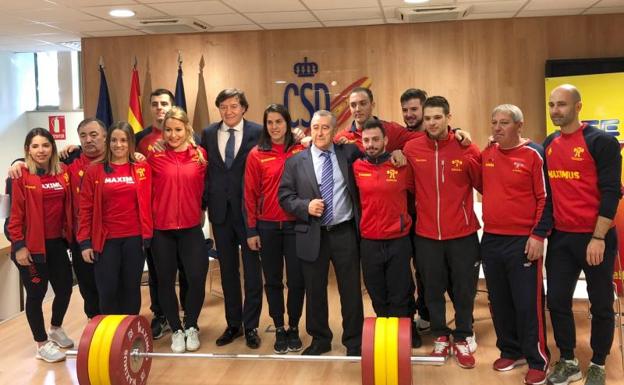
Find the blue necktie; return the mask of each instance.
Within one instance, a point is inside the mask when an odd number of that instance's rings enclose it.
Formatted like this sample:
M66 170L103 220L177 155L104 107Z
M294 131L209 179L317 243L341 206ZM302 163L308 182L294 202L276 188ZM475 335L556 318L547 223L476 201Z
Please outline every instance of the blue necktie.
M229 130L228 128L229 136L228 141L227 141L225 149L225 164L228 169L230 168L234 160L235 156L234 154L235 150L235 130L231 128Z
M325 151L320 154L324 159L322 167L322 173L320 190L321 196L324 202L324 210L321 217L321 225L329 225L333 220L333 189L334 185L333 176L333 167L331 158L331 154L329 151Z

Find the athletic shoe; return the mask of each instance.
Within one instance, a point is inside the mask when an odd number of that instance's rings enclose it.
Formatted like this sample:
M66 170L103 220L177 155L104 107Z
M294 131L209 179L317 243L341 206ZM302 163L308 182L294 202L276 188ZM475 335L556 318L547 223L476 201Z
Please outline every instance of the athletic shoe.
M47 343L37 349L36 358L51 363L63 361L66 359L65 353L59 350L58 346L52 341L48 341Z
M49 340L55 343L61 348L72 348L74 345L74 341L70 339L62 328L52 328L48 334Z
M421 334L425 334L429 332L430 332L430 321L425 320L419 316L416 320L416 325L417 323L419 331Z
M160 339L167 331L171 331L170 325L168 323L165 316L154 316L151 322L152 336L154 340Z
M474 368L475 364L475 360L469 347L468 343L465 341L458 341L453 343L453 353L459 366L467 369Z
M447 358L449 355L449 337L447 336L439 336L441 337L437 337L434 341L434 346L433 350L430 355L430 356L435 357L442 357Z
M528 385L540 385L545 383L546 381L546 371L544 371L536 369L529 368L529 369L524 379L524 383Z
M588 368L586 376L585 385L604 385L605 383L606 372L604 367L601 367L592 363L591 363Z
M171 348L174 353L184 353L186 350L185 336L185 332L182 330L176 330L172 335L171 339L172 343L171 344Z
M291 326L287 331L287 335L288 351L291 352L298 352L302 350L303 349L302 344L302 342L299 336L298 329L297 327L293 327Z
M526 359L522 358L516 360L502 357L494 361L493 365L493 369L497 371L501 371L502 372L511 370L517 367L522 365L526 365L527 363Z
M582 377L582 373L579 367L577 359L571 360L566 360L562 359L556 363L554 367L553 372L549 375L547 380L550 385L566 385L571 382L580 380Z
M282 327L278 327L276 330L276 339L274 345L274 352L277 354L286 354L288 351L288 338L286 330Z
M470 350L471 353L475 353L477 349L478 346L476 340L476 336L474 332L473 332L472 336L470 336L466 337L466 341Z
M184 333L186 338L186 350L189 351L194 351L198 350L200 346L199 335L199 331L198 329L194 327L189 327L191 328L186 329Z

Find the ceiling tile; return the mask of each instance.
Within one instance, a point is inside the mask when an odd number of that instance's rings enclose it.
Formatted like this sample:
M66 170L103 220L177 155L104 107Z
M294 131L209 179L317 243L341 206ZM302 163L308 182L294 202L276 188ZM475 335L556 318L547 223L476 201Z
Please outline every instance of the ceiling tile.
M132 0L54 0L54 2L68 6L76 8L80 7L97 6L119 5L128 4L133 4L136 2ZM171 1L167 0L165 1Z
M45 41L51 43L56 43L73 41L77 41L81 38L80 34L58 33L60 34L49 34L33 36L35 38L41 41Z
M551 10L556 9L567 10L583 8L587 8L597 1L595 0L564 0L566 1L558 0L531 0L529 4L523 9L528 11L543 10Z
M370 19L374 19L383 18L381 10L377 7L370 7L368 8L349 9L341 10L320 10L314 11L317 17L323 21L336 20Z
M515 12L519 10L526 2L525 0L516 0L512 1L507 1L485 2L476 3L471 5L469 14L476 13L487 13L510 12Z
M607 14L624 13L624 6L620 6L618 7L593 7L584 12L583 14Z
M129 9L135 12L137 14L132 18L137 19L152 18L166 16L164 13L158 11L143 5L131 4L126 4L120 7ZM114 18L109 15L109 11L116 8L121 8L114 6L98 6L96 7L87 7L81 8L82 11L88 14L102 18L115 20ZM127 19L121 19L116 19L117 20L129 20Z
M7 13L7 11L17 10L38 9L54 8L56 5L47 1L43 0L30 0L10 1L2 0L2 9L3 13Z
M339 1L333 0L302 0L305 5L310 9L314 10L325 9L325 10L330 9L355 8L364 7L373 7L378 6L377 0L343 0Z
M301 23L275 23L261 24L263 28L268 29L294 29L309 28L313 28L322 27L322 24L318 22L303 22Z
M313 22L317 21L313 14L308 11L293 11L291 12L284 12L262 13L246 13L246 15L254 21L258 23L290 23L309 22Z
M58 7L47 9L26 10L11 12L13 16L21 18L25 20L48 23L49 22L57 22L81 20L95 20L95 17L73 9L62 6L58 6Z
M212 26L228 26L241 25L254 24L250 20L239 14L231 13L232 14L209 15L203 15L195 16L195 18L208 24Z
M63 23L65 22L50 24L56 27L68 31L82 32L91 31L99 31L122 30L126 28L124 26L107 21L103 20L96 20L92 21L83 21L68 23Z
M238 0L223 0L224 3L240 12L271 12L290 11L305 10L305 8L299 1L293 0L282 0L260 1Z
M619 7L624 6L624 0L602 0L597 4L593 7Z
M408 7L426 7L442 5L453 5L458 2L455 0L432 0L427 3L423 4L410 4L406 3L402 0L381 0L381 5L384 6Z
M7 26L0 24L0 33L9 35L18 36L25 36L30 34L47 33L56 33L60 30L55 26L24 21L20 24L15 24Z
M140 31L138 31L129 29L126 29L122 30L100 31L85 31L84 34L96 37L121 36L146 35L147 34Z
M376 19L356 20L342 20L328 21L324 21L323 24L328 27L354 26L363 25L377 25L384 24L384 20L380 18Z
M517 17L538 17L553 16L574 15L578 15L582 13L586 8L578 8L576 9L566 9L544 10L524 10L519 13Z
M517 12L497 12L493 13L469 13L466 17L462 18L465 20L484 19L494 19L513 18L516 13Z
M150 5L150 7L154 8L164 13L174 16L188 16L203 15L233 13L232 9L226 6L221 1L195 1L189 2L182 3L178 2L160 3Z

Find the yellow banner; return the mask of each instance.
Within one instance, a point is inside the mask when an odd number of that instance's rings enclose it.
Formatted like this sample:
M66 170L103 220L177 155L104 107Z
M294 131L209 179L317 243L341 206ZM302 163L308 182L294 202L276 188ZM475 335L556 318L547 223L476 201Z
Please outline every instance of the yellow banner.
M547 135L556 130L549 117L547 105L551 91L557 86L568 83L577 87L582 96L583 106L580 113L581 120L589 123L616 137L622 144L624 142L624 73L610 73L606 74L581 75L562 77L545 78L545 90L547 126Z

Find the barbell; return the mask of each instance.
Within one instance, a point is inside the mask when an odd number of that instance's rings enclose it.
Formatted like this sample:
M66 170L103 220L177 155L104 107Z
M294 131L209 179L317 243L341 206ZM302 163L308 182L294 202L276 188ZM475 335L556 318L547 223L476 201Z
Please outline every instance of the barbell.
M443 357L411 356L411 320L407 318L366 318L363 325L361 357L345 356L262 355L256 354L172 353L153 353L153 343L150 325L145 317L138 315L101 315L93 318L84 329L77 350L66 351L67 357L76 357L77 361L76 366L79 385L145 385L151 368L152 358L184 358L238 360L271 360L316 362L325 361L361 362L362 385L412 385L411 364L442 365L445 361Z

